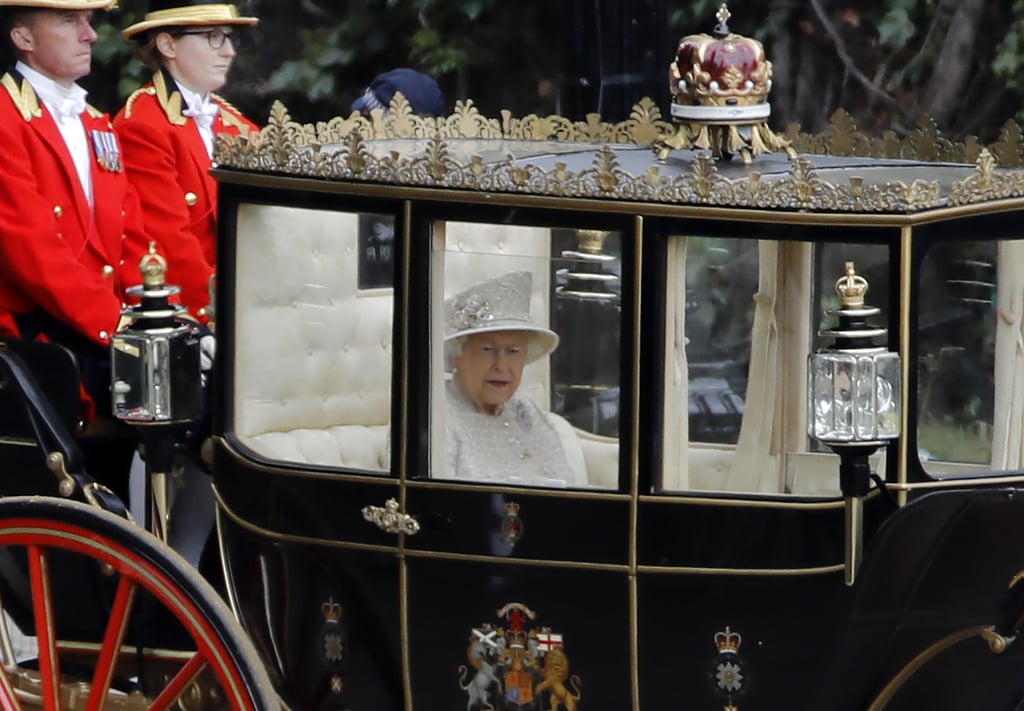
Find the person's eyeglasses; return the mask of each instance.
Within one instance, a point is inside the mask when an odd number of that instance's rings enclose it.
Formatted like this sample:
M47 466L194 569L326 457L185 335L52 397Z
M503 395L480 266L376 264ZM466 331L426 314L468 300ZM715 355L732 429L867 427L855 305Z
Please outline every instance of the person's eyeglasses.
M233 47L237 48L238 38L231 32L226 32L220 29L212 29L208 30L197 30L181 31L175 34L179 36L188 35L205 35L211 48L216 50L222 48L226 41L230 41Z

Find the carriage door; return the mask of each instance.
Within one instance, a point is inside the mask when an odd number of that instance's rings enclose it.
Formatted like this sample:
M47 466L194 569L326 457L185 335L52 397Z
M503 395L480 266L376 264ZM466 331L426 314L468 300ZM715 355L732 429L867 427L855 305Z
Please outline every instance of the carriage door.
M512 218L496 215L494 222L431 221L429 301L429 440L421 470L406 482L406 509L420 521L421 531L406 540L405 558L410 689L415 708L536 709L591 703L602 708L630 708L629 562L629 497L620 486L619 441L622 416L620 386L623 247L633 236L616 231L506 223Z
M403 707L401 666L398 552L404 532L386 523L401 494L391 460L395 227L399 210L367 211L364 203L347 211L321 197L304 198L303 207L230 201L237 195L226 185L228 246L219 269L228 303L219 304L218 347L228 349L229 378L220 393L227 414L214 477L220 499L220 526L232 602L289 704L305 708L398 709Z
M813 334L830 325L822 319L824 309L835 304L834 282L849 259L872 280L871 298L887 304L888 248L859 240L825 245L785 238L785 231L706 223L701 232L687 225L672 225L665 238L665 324L646 323L648 342L657 342L653 329L664 328L664 367L660 373L651 368L648 393L664 393L661 471L653 473L651 493L639 497L638 567L639 707L648 708L669 697L686 698L701 708L782 707L794 692L784 677L792 666L822 674L828 655L793 638L792 628L812 618L823 633L835 635L820 620L837 618L843 586L843 512L836 455L813 447L806 436L806 366L808 353L816 347ZM872 462L875 471L885 471L879 454Z

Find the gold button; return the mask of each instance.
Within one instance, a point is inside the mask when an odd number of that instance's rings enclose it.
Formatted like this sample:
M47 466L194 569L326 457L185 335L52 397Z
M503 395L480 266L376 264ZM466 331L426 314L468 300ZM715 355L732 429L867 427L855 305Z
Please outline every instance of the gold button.
M103 267L102 271L104 278L108 278L112 276L114 272L114 267L108 264Z
M100 340L105 341L109 339L109 335L107 331L103 330L101 330L98 335L99 335Z
M196 194L192 192L187 192L184 196L186 204L190 207L196 205L198 199Z
M63 208L59 205L55 205L53 209L53 211L54 215L58 218L62 217L63 213Z

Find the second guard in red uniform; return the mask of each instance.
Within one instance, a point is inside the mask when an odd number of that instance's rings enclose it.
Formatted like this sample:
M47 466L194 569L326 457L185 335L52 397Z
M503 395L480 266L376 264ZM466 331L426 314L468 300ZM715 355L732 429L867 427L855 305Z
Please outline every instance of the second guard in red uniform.
M156 0L142 21L125 29L122 36L135 42L139 59L156 71L151 82L133 93L113 123L123 142L126 171L141 196L146 227L160 237L168 262L167 281L182 286L182 300L192 313L204 320L211 276L216 272L217 186L209 173L217 134L245 135L257 127L215 92L223 87L235 55L236 29L258 23L258 18L241 16L233 4L193 4Z

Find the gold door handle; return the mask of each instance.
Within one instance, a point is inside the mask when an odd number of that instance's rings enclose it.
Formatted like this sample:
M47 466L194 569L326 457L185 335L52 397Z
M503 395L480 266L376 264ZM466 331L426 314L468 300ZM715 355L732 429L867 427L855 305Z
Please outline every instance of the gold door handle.
M413 516L399 512L399 505L396 499L390 497L383 507L368 505L362 509L364 520L372 523L382 530L388 533L413 535L419 532L420 525Z

